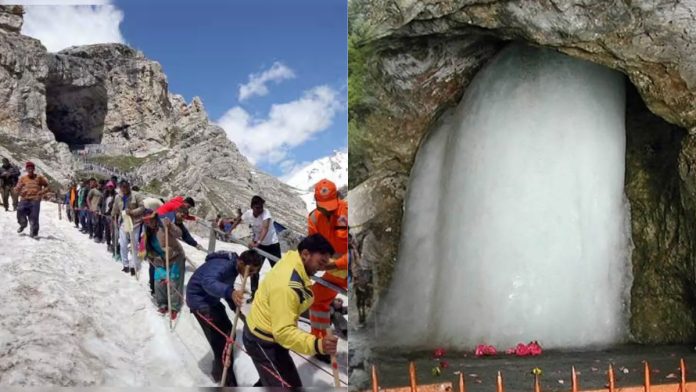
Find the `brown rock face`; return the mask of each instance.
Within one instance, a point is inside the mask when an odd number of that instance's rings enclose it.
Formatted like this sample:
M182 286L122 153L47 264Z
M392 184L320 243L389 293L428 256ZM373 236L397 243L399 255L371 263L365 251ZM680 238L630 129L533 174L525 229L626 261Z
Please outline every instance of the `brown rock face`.
M417 149L442 112L458 102L473 76L499 49L512 40L543 46L623 72L631 84L627 112L626 194L631 202L634 282L632 289L631 337L634 341L647 343L691 341L694 337L694 313L696 234L696 140L696 52L691 49L696 41L696 2L670 2L659 5L647 1L619 2L593 1L574 2L537 0L524 2L483 1L357 0L350 3L351 57L363 60L349 65L350 85L350 124L349 129L351 225L361 244L364 259L373 265L376 304L389 284L398 252L404 196ZM437 202L437 191L433 190L433 202Z
M16 5L6 6L8 5L0 5L0 29L4 30L8 32L18 33L20 31L23 24L23 10L22 6Z
M137 184L146 192L164 197L190 195L197 201L196 214L204 216L218 212L228 216L235 214L237 208L247 208L253 195L260 194L268 201L267 207L281 223L299 233L305 233L305 205L295 190L278 179L255 169L227 137L223 129L210 122L200 99L196 97L188 104L179 96L170 94L166 77L160 64L134 49L122 44L100 44L72 47L56 53L48 53L38 40L18 34L21 23L22 7L0 6L0 155L8 157L14 162L30 159L36 162L38 170L52 179L56 187L65 187L72 175L110 175L114 172L125 173L141 182ZM80 147L85 144L97 144L102 154L92 157L85 166L73 158L68 147Z

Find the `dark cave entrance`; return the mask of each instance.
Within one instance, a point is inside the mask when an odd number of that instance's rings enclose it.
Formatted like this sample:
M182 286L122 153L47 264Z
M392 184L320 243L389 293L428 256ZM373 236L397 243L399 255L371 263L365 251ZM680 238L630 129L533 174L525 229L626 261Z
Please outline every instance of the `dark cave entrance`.
M107 95L106 88L101 84L90 86L58 85L48 83L46 87L46 115L48 128L54 133L57 141L67 143L71 149L77 149L86 144L100 144L103 136L104 128L104 122L107 111Z

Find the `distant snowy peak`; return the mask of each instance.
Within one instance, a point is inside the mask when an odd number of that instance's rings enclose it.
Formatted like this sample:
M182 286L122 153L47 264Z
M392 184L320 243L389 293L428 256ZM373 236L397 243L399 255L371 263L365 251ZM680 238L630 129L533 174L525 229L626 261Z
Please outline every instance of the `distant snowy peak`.
M326 178L334 182L338 188L346 186L348 182L348 154L344 151L337 151L332 155L318 159L295 171L285 178L285 182L291 186L303 191L310 191L319 180Z

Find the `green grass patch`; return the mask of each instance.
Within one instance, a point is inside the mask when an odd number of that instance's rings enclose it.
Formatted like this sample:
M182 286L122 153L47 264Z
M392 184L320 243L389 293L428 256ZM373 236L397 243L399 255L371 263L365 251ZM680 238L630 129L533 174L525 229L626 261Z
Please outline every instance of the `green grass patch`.
M82 181L83 179L87 179L94 178L97 180L108 180L111 178L108 176L104 175L100 173L89 171L77 171L76 170L75 175L78 180L78 181Z
M122 155L120 156L95 156L87 158L90 162L98 163L105 166L115 168L119 170L124 172L128 172L141 166L148 159L147 157L141 158L133 156Z
M163 192L162 185L164 184L158 179L154 179L142 187L143 192L151 193L155 195L161 195Z

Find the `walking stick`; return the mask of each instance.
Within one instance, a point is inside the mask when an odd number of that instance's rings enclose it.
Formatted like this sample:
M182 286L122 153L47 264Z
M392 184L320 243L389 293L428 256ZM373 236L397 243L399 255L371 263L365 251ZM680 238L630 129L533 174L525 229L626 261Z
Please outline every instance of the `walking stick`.
M330 356L331 361L331 365L333 373L335 387L340 387L339 371L337 362L335 354ZM332 330L329 328L326 335L328 337L332 337L333 335Z
M165 257L166 271L167 293L168 311L169 317L169 321L170 331L172 330L171 307L170 279L169 256L169 235L168 224L164 223L165 235Z
M228 370L231 364L230 361L231 352L233 347L229 346L225 354L224 362L224 366L221 380L219 385L222 387L226 386L225 383ZM240 315L241 309L241 305L236 307L235 317L232 329L230 333L229 339L233 340L236 335L236 329ZM244 291L246 287L246 283L249 273L249 268L248 264L245 268L244 274L242 282L242 291Z

